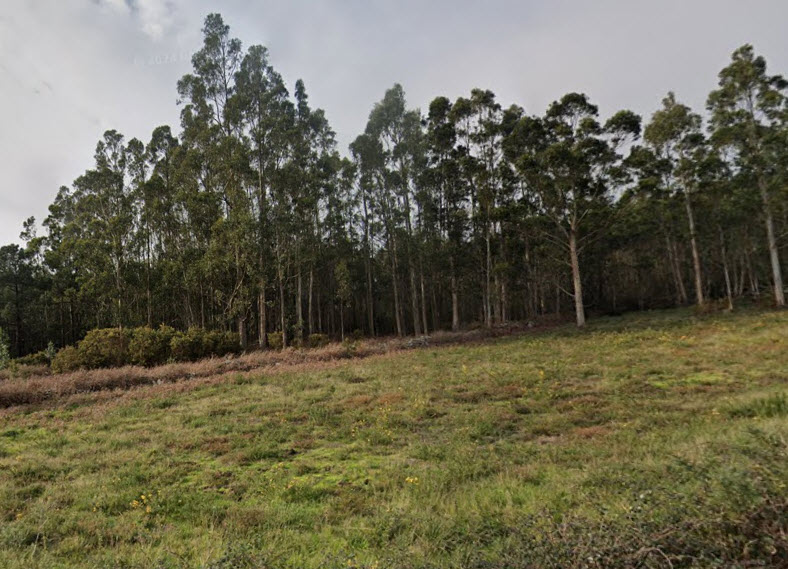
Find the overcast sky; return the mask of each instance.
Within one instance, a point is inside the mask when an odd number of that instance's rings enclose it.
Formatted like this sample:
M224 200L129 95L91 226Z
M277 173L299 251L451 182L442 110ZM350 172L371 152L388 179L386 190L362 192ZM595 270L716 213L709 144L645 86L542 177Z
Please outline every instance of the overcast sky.
M344 153L350 141L363 130L370 108L395 81L404 85L411 106L425 109L435 95L458 97L476 86L493 90L502 104L518 103L530 113L540 113L553 100L570 91L587 92L606 114L623 107L650 116L668 89L700 111L731 51L746 42L767 58L770 72L788 75L788 1L779 0L371 0L3 0L0 15L0 244L17 241L23 220L34 214L40 223L60 185L68 185L91 164L95 144L107 128L147 141L153 128L162 124L179 125L175 82L190 69L189 56L200 47L202 21L207 13L218 10L244 45L263 44L269 48L272 63L291 86L299 77L305 81L312 106L324 108Z

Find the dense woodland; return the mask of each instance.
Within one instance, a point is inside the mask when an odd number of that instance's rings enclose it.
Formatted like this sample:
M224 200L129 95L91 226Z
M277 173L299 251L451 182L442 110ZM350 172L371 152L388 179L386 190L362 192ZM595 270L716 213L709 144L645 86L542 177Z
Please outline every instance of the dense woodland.
M454 101L439 95L424 112L409 107L402 87L395 84L371 110L366 128L342 155L323 111L311 107L303 81L288 89L262 45L245 49L216 14L205 19L203 47L192 57L193 71L178 82L181 128L156 127L146 142L108 130L96 146L95 164L69 186L60 188L40 231L32 217L22 230L24 244L0 248L0 326L8 333L12 356L72 344L93 328L167 325L184 330L191 327L238 331L243 347L266 346L269 332L282 332L285 345L297 344L308 334L422 335L440 329L495 325L552 314L572 315L581 327L587 315L688 304L733 306L740 297L761 297L781 307L785 302L781 269L788 243L788 82L767 72L766 62L748 45L736 50L709 97L703 116L667 92L658 111L644 119L626 109L604 118L586 94L565 94L538 117L517 105L503 106L491 91L478 89Z

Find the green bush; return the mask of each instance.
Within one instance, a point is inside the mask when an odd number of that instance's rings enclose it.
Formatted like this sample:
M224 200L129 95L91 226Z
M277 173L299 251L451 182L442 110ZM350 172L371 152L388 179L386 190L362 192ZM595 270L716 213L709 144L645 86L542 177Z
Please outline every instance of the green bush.
M125 329L109 328L111 329L98 329L89 331L83 340L78 343L77 347L83 366L90 369L120 367L129 363L128 349L132 334L131 330Z
M237 333L231 332L219 332L215 343L216 347L216 354L214 355L221 356L232 354L237 354L241 352L240 337Z
M208 331L198 328L190 328L186 333L179 332L174 334L170 343L170 349L172 358L178 361L189 361L214 356L222 356L240 352L240 337L234 332Z
M7 335L4 330L0 327L0 370L4 369L9 366L11 362L9 341Z
M198 359L204 356L204 334L202 330L197 328L191 328L185 332L177 332L170 341L170 350L172 358L178 361L189 361Z
M280 350L283 348L283 336L281 332L273 332L268 334L268 344L271 349Z
M75 346L66 346L57 352L52 361L52 371L55 373L63 373L77 370L84 367L78 348Z
M91 369L128 365L153 366L163 364L170 360L183 361L192 361L207 357L240 353L240 337L234 332L208 331L197 328L191 328L185 332L178 332L167 326L161 326L157 329L143 327L125 330L111 329L102 329L90 331L83 340L76 345L61 349L52 360L52 367L55 372L71 371L82 368ZM48 359L44 351L34 357Z
M50 359L48 356L46 351L40 351L30 354L14 359L13 362L18 365L27 365L31 366L42 365L50 365Z
M307 339L307 343L308 347L313 348L317 348L325 346L329 343L329 339L328 335L319 333L310 334Z
M175 329L166 326L162 326L158 329L154 329L147 327L136 328L131 331L131 337L128 348L129 363L142 366L151 366L160 365L167 362L170 356L170 344L175 334Z

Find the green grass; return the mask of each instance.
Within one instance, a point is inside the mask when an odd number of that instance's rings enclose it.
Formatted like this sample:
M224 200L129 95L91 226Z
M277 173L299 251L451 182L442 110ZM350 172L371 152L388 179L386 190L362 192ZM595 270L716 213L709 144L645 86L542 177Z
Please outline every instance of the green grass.
M481 344L417 350L289 372L190 387L188 382L141 388L111 397L77 397L32 408L17 408L0 415L0 568L73 568L432 567L743 567L751 561L767 567L787 563L785 507L788 502L788 312L748 312L693 318L689 311L666 311L595 320L583 333L569 327Z

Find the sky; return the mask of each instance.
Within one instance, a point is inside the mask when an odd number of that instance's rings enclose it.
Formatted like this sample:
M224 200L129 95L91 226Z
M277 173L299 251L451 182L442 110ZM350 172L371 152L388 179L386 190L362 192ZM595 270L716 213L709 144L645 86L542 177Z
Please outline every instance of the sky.
M59 187L70 183L92 165L95 145L105 130L112 129L147 142L154 127L167 123L179 131L176 81L190 70L190 56L201 47L201 25L208 12L219 12L245 47L261 43L269 49L271 62L291 87L299 77L305 82L312 106L323 108L337 136L341 153L364 128L370 109L395 82L403 85L411 107L425 110L436 95L456 98L476 87L492 90L504 106L516 103L534 115L568 91L585 92L599 106L603 117L624 107L649 117L669 89L682 101L701 111L733 49L750 42L767 60L770 73L788 75L788 1L777 0L363 0L3 0L0 15L0 244L18 242L23 221L32 215L41 223Z

